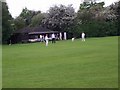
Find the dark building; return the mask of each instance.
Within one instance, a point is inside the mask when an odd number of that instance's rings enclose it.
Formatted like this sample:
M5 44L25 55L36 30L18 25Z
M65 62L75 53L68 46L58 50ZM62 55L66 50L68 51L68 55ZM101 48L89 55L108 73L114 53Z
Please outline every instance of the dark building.
M41 27L41 26L37 27L26 27L22 29L18 30L17 30L12 34L10 39L12 44L17 43L22 43L29 42L30 39L31 41L31 39L36 41L39 40L40 36L40 35L45 36L47 33L49 37L50 37L52 33L55 33L56 35L60 32L56 31L53 31L49 29Z

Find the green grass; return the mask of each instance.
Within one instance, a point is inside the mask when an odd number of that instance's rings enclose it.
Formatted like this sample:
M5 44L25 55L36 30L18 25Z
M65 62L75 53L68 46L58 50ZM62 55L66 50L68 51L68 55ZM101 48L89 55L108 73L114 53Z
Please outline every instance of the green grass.
M44 43L19 44L9 46L5 45L3 47L3 64L2 62L3 68L3 80L2 84L4 88L22 88L20 87L27 88L25 87L34 88L117 88L118 86L118 37L106 37L102 38L90 38L86 39L86 42L82 42L81 40L76 40L72 43L71 40L63 41L59 41L55 44L48 43L50 44L47 48Z

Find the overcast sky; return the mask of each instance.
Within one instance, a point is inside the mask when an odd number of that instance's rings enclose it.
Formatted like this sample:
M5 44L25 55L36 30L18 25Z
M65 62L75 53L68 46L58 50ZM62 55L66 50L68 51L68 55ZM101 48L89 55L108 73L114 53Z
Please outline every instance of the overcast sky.
M30 10L35 10L36 11L41 10L39 11L46 12L48 10L50 9L48 8L54 5L57 5L62 4L68 6L66 5L73 4L73 6L76 12L79 8L80 3L84 0L6 0L6 1L8 5L9 11L13 17L15 17L19 16L19 15L22 11L22 9L26 7ZM107 6L115 2L115 1L119 1L117 0L98 0L100 1L104 1L106 6Z

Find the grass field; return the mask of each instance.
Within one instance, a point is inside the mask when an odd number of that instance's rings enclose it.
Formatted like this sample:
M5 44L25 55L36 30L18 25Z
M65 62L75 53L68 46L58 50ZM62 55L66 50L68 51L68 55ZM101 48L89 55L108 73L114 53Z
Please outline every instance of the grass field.
M89 38L84 42L78 39L73 42L70 41L72 40L63 41L59 41L55 44L48 43L50 44L47 48L44 43L19 44L9 46L5 45L3 47L3 63L2 61L3 69L3 83L2 81L3 88L55 88L114 88L118 87L118 37L106 37L102 38Z

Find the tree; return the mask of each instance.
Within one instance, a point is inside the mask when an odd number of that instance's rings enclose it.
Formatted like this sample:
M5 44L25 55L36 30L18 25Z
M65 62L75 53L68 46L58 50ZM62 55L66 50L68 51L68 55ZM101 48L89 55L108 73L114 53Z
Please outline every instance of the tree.
M65 6L63 5L56 6L55 4L55 6L50 8L47 16L43 21L43 25L47 27L48 28L53 29L51 30L63 31L67 30L68 27L72 25L75 17L75 12L73 7L72 6L72 5Z
M75 27L74 29L76 30L74 30L76 34L83 32L83 31L86 32L87 36L87 37L91 37L95 36L96 37L112 35L117 35L117 30L116 19L115 10L110 8L110 6L108 7L102 7L104 6L104 2L98 2L100 3L92 2L90 1L92 0L88 0L88 2L82 2L84 3L80 4L80 8L77 14L76 21L76 26L73 27Z
M104 9L103 4L104 6L104 2L96 3L97 2L92 3L94 2L83 2L83 4L80 4L80 8L78 12L77 17L79 20L82 20L82 23L88 23L86 22L90 21L97 19L100 20L103 16L103 14L101 13Z
M38 14L33 16L31 20L31 26L38 26L42 24L42 20L45 18L44 15L45 14L39 13Z
M102 12L103 8L103 4L105 4L101 2L101 3L92 2L88 2L91 0L87 0L89 1L86 1L81 4L80 5L79 11L77 12L77 16L75 20L75 24L76 23L73 28L74 28L74 34L76 37L80 37L80 33L83 32L85 32L88 38L89 35L90 36L96 36L98 31L97 30L98 24L96 24L97 20L100 15L99 14L101 10ZM95 31L96 34L96 35L92 33L94 33Z
M35 11L29 10L26 8L24 8L18 17L13 20L15 21L13 21L15 25L15 29L17 30L25 27L36 26L40 25L41 23L42 18L44 17L41 13L41 11Z
M2 13L0 13L0 44L2 44ZM2 12L2 2L0 0L0 12Z
M2 2L2 41L3 43L7 43L7 41L10 37L12 33L13 30L11 26L11 22L13 19L11 15L8 10L8 6L7 6L6 2Z
M118 22L117 20L118 30L118 35L120 35L120 26L119 28L120 24L120 1L119 1L117 6L118 6L116 10L117 18Z
M32 21L33 16L37 15L37 14L42 12L40 11L35 11L29 10L26 8L24 8L19 16L20 17L24 19L25 21L26 26L30 25L31 23L31 19Z
M110 9L111 13L110 14L112 18L109 19L112 20L113 22L113 19L116 23L115 22L117 29L117 35L120 35L120 26L119 28L120 24L120 1L116 2L114 4L110 5Z
M18 16L15 20L14 18L15 30L18 30L24 28L26 25L25 19L23 19L23 18L19 16L19 18Z

